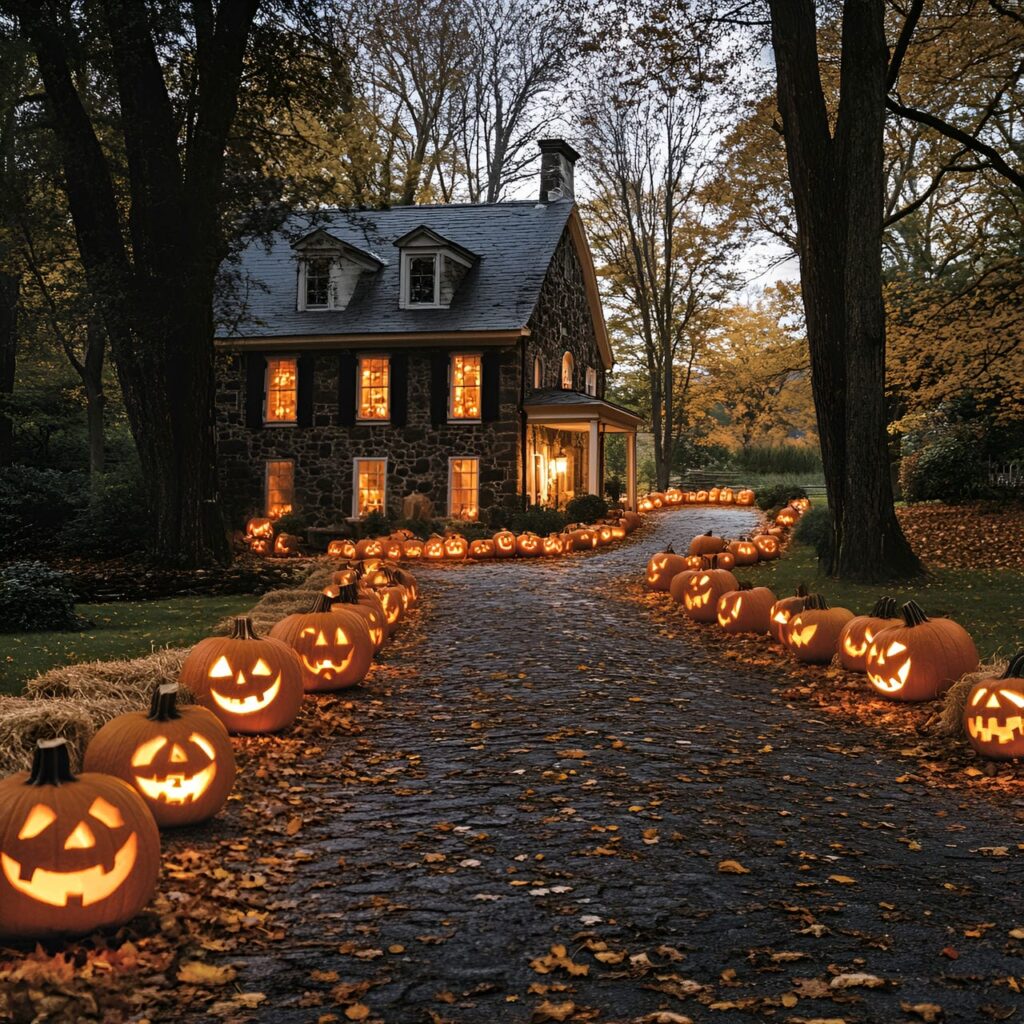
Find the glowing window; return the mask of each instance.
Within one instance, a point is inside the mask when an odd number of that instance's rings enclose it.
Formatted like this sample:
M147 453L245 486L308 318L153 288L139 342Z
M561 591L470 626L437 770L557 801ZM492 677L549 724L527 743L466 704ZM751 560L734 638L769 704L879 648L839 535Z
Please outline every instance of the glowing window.
M360 458L355 460L354 487L354 505L353 514L360 519L374 512L384 512L386 501L386 459L364 459Z
M294 462L290 460L269 460L266 464L266 516L275 519L292 512L294 503Z
M453 355L451 359L450 390L450 418L454 420L478 420L481 416L481 394L482 358L478 355Z
M267 363L265 409L265 423L295 423L297 419L297 360L293 358L268 358Z
M451 518L475 522L479 514L479 458L452 458L449 463L450 467L449 480L449 514Z
M324 308L328 307L329 285L329 260L321 258L311 259L306 262L305 279L305 305L307 309L316 308Z
M563 355L561 367L561 385L563 389L571 390L573 386L574 361L571 353L567 351Z
M359 358L358 381L358 418L362 420L388 421L389 415L389 357Z
M587 367L586 371L585 386L585 390L588 395L597 396L597 370L593 367Z
M534 364L534 376L533 385L535 389L543 388L543 361L539 355L535 357Z

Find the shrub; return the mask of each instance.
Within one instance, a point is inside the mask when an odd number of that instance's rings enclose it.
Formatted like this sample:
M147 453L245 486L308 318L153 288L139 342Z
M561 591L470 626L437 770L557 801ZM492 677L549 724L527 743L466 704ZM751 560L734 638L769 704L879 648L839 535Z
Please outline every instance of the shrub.
M403 529L408 530L415 536L423 541L433 534L443 534L445 527L444 521L439 519L400 519L393 524L393 530Z
M824 506L818 506L810 509L802 516L796 525L794 532L795 541L808 545L814 548L820 561L826 562L831 558L833 540L832 531L832 520L830 510Z
M993 496L994 490L989 483L986 463L979 455L979 444L972 432L960 429L937 436L918 451L903 458L900 464L900 481L904 499L909 502L940 500L953 504L978 498Z
M51 547L54 538L86 502L86 479L84 474L23 466L10 466L0 471L0 557L8 557Z
M566 515L569 522L576 522L591 523L607 515L608 509L608 502L600 495L582 494L570 500L566 506Z
M757 505L764 511L781 508L794 498L807 498L806 489L797 485L787 484L779 484L759 489L756 494Z
M790 475L819 473L823 470L820 454L816 447L792 445L751 445L731 453L731 463L738 469L751 473L762 474L785 474Z
M555 509L534 505L508 518L507 527L515 533L532 532L542 536L560 531L569 520L564 513Z
M621 478L617 476L613 476L605 481L605 492L612 503L615 504L619 502L625 490L625 485Z
M309 517L296 511L280 516L274 523L275 533L286 533L304 538L310 525Z
M59 630L74 630L82 628L86 623L75 614L73 591L69 574L34 561L23 561L9 564L0 570L0 632Z
M109 473L93 486L85 504L65 525L59 536L59 546L68 553L104 558L135 554L145 550L151 536L151 516L139 471L133 468Z
M390 530L389 522L386 516L380 511L373 511L361 519L356 526L357 535L361 538L372 538L388 534Z

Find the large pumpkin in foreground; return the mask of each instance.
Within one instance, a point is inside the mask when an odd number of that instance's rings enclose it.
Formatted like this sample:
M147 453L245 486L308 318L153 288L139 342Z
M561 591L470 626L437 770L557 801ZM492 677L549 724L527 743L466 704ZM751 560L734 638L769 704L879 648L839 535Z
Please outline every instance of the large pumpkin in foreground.
M689 576L684 589L683 609L685 614L694 621L707 623L716 621L719 601L724 594L738 589L738 583L735 577L729 570L715 568L716 559L712 557L706 560L706 566Z
M235 618L230 636L206 638L195 645L186 657L179 675L179 682L194 694L198 703L213 712L232 733L253 734L277 732L290 726L297 716L303 697L302 671L294 651L281 640L257 635L251 618L240 616Z
M987 757L1000 760L1024 757L1024 650L1011 659L1002 677L977 682L971 689L964 710L964 726L969 742L977 752Z
M953 620L942 618L930 619L916 602L909 601L902 608L903 623L880 630L868 651L866 669L869 681L879 693L891 699L903 701L920 701L933 699L943 693L965 673L974 671L978 665L978 654L971 636Z
M899 624L902 620L898 617L895 599L891 597L884 597L879 600L869 614L856 616L847 623L840 635L837 646L837 650L841 663L847 670L862 673L866 671L868 650L875 637L882 629Z
M234 751L225 726L211 711L199 706L179 708L177 704L178 683L166 683L155 688L149 712L129 712L107 722L91 739L83 760L84 771L101 772L123 779L142 796L160 828L195 824L213 817L223 806L233 786L236 772Z
M96 773L72 774L65 739L39 741L30 772L12 775L0 782L0 937L34 940L60 934L83 935L99 928L123 924L136 915L153 896L160 867L160 843L156 822L140 795L120 778Z

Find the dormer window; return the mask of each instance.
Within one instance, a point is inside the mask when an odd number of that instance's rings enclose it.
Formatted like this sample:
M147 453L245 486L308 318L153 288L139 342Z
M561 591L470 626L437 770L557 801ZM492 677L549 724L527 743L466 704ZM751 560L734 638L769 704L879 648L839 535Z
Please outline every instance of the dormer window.
M325 258L314 258L306 261L305 272L305 309L328 309L330 282L330 261Z
M403 309L444 309L449 307L461 282L476 259L475 254L423 225L395 240L395 246L401 251L399 307Z
M377 273L385 264L377 256L319 227L292 245L297 258L297 287L296 306L298 311L333 311L346 309L356 291L357 285L363 273Z
M438 254L414 255L410 254L407 259L408 294L407 305L434 306L439 305L439 278L437 272Z

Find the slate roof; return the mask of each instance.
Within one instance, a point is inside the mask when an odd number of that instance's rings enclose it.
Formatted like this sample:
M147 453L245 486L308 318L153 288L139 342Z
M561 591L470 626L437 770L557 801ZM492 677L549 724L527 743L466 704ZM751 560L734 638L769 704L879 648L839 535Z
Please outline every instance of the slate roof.
M569 200L543 204L532 202L398 207L372 211L331 210L319 212L315 217L293 216L267 247L262 241L253 242L242 252L241 265L247 308L242 320L218 330L217 338L246 338L360 334L515 330L525 327L535 307L544 277L574 205ZM380 271L364 273L346 310L297 311L296 307L297 256L291 245L318 227L383 261ZM422 225L478 256L447 309L399 309L399 251L393 243Z
M611 401L589 394L561 388L553 388L533 391L523 402L524 407L563 407L567 410L576 409L583 413L588 410L598 413L618 413L639 423L644 421L634 411Z

